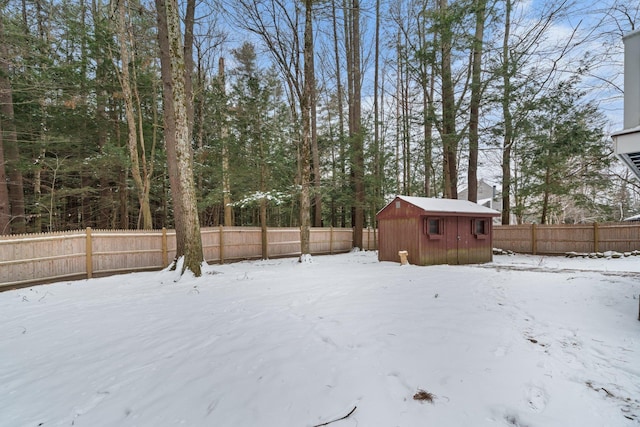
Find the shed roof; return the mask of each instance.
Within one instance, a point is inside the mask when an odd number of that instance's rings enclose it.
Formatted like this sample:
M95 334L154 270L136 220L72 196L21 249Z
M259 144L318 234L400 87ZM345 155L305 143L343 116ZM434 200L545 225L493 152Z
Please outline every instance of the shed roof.
M466 200L454 199L446 199L406 196L399 195L396 197L425 211L430 212L455 213L468 214L479 214L489 216L498 216L501 214L497 211Z

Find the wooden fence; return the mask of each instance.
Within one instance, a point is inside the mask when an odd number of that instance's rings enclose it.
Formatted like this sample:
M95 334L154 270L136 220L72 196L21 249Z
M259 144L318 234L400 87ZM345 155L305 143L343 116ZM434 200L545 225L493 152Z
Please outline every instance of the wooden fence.
M0 236L0 289L67 279L80 279L135 271L158 270L168 266L175 256L176 250L175 230L131 231L87 230L11 236ZM262 257L261 229L257 227L216 227L201 229L204 257L208 263L221 263L249 259L257 259ZM310 250L313 255L347 252L352 248L353 230L345 228L312 228L310 232ZM268 228L267 233L267 250L269 258L300 256L300 230L296 228ZM363 250L377 249L375 230L366 228L363 232Z
M0 290L32 284L68 279L80 279L135 271L158 270L166 267L175 256L175 234L174 230L128 231L88 230L12 236L0 236ZM640 249L640 223L597 223L576 225L537 225L493 226L493 246L519 253L560 255L571 251L584 253L609 251L628 252ZM262 256L261 229L256 227L217 227L202 229L202 241L205 260L209 263L221 263L249 259L258 259ZM352 248L353 230L345 228L312 228L310 234L311 253L316 255L346 252ZM298 228L268 228L267 251L270 258L299 256L300 252L300 232ZM377 249L377 237L375 229L365 229L363 233L363 250Z
M543 225L531 224L504 226L493 226L493 246L500 249L509 250L519 253L559 255L569 252L587 253L608 251L627 252L640 249L640 223L607 223Z

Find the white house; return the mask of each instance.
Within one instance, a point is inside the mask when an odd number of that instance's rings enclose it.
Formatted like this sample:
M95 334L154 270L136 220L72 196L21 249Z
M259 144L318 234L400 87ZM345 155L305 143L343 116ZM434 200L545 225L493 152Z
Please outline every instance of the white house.
M638 178L640 178L640 30L637 30L627 35L623 38L625 48L624 67L624 129L615 133L612 135L615 154L629 167Z

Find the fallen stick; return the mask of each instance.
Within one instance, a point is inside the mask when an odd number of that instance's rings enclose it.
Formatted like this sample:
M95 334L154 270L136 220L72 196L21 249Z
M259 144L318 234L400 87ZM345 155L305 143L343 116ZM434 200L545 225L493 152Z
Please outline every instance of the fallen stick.
M610 397L614 397L616 396L603 387L601 387L601 390L605 391L606 394Z
M340 418L334 419L334 420L319 424L312 426L314 427L318 427L325 426L332 423L348 418L350 415L354 413L357 408L357 406L353 406L355 407L348 413L344 416Z

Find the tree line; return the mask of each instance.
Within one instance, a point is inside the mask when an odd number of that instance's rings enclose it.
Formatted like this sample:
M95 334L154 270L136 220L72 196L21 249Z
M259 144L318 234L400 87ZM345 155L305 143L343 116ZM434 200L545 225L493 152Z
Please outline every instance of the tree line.
M622 35L635 29L639 6L616 0L601 2L494 0L214 0L176 4L181 22L162 21L173 2L130 0L1 0L0 11L0 234L85 228L175 228L193 204L198 225L301 226L303 247L308 226L339 226L356 228L354 246L360 246L358 229L375 225L375 214L393 194L454 198L466 187L470 200L477 201L478 180L495 182L502 205L502 222L581 222L617 220L638 211L639 186L612 157L608 133L617 130L616 113L621 116ZM195 192L191 201L180 202L191 175ZM175 46L164 29L178 30ZM170 148L186 137L186 151ZM184 62L172 62L179 48ZM184 110L175 93L185 94ZM185 77L176 81L172 70Z

